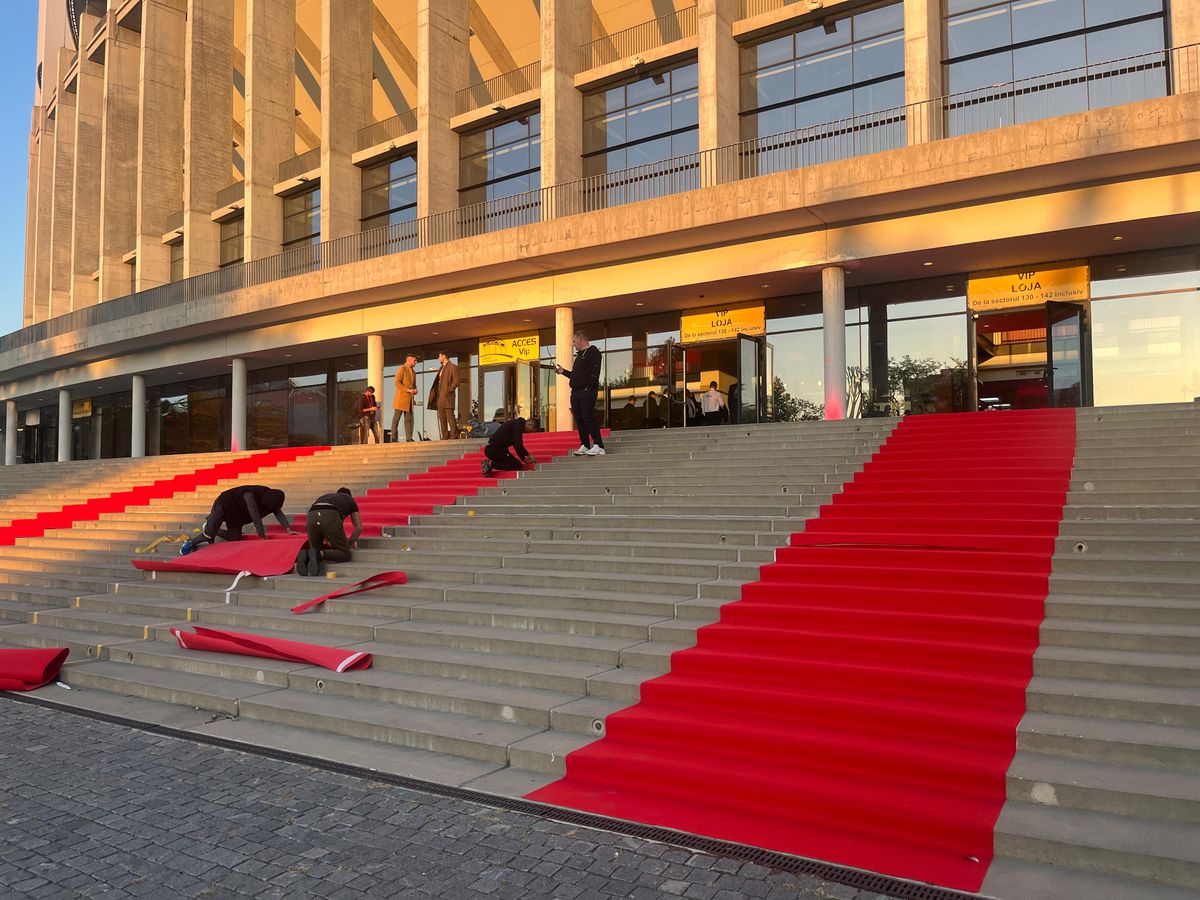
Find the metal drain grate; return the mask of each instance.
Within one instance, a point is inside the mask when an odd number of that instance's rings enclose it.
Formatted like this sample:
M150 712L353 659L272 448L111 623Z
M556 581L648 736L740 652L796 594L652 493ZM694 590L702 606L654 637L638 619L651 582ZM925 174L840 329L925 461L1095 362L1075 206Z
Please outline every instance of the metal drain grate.
M338 774L382 783L425 794L464 801L559 822L627 836L714 856L752 863L781 872L809 876L902 900L978 900L981 896L764 849L575 810L461 788L312 757L289 751L246 744L227 739L134 720L102 712L58 704L41 698L8 694L3 699L134 729L147 733L249 754Z

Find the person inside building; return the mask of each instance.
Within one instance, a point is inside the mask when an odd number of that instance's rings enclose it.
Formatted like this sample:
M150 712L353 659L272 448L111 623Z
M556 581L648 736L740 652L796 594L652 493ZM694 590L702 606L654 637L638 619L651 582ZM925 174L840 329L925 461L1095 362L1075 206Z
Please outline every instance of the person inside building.
M324 494L318 497L309 508L306 518L307 545L299 551L296 563L296 574L304 576L319 576L324 562L349 562L363 529L359 508L350 490L342 486L336 492ZM344 522L349 517L353 526L353 533L347 538Z
M636 399L632 395L627 398L626 404L620 409L616 418L620 428L627 430L633 429L639 427L641 420L641 414L636 404Z
M522 437L524 433L535 431L535 422L520 417L516 417L504 423L490 438L483 450L485 457L481 465L483 477L492 477L494 470L509 471L519 471L528 466L536 465L536 461L525 448Z
M573 345L576 351L574 366L570 371L559 365L555 365L557 374L568 377L571 390L571 409L577 424L581 443L579 448L572 452L577 456L585 455L594 456L606 454L599 426L595 417L595 406L598 394L600 375L603 363L599 350L591 345L585 331L577 330L573 337Z
M717 425L721 424L727 408L723 397L716 381L711 381L708 390L701 397L701 407L703 415L703 421L705 425Z
M432 383L428 399L428 406L437 411L440 432L443 441L458 437L458 427L455 411L456 395L461 382L460 372L456 364L450 361L446 352L442 351L438 353L440 368Z
M740 424L741 404L741 386L739 382L735 382L729 386L727 408L729 421L733 424Z
M265 515L272 514L289 535L297 534L282 511L286 496L283 491L261 485L245 485L228 489L218 495L202 528L201 534L185 541L180 547L180 555L187 555L207 543L242 540L243 527L252 523L260 539L266 539L265 527L262 520Z
M368 444L368 435L372 435L377 445L382 443L382 429L378 422L379 405L375 395L375 388L369 385L359 399L358 407L359 417L359 444Z
M687 390L684 408L687 426L691 427L703 424L703 416L700 404L691 390Z
M665 419L666 399L660 400L657 393L652 389L648 394L646 402L646 416L645 427L650 428L664 428L666 425Z
M395 381L394 410L391 425L392 442L399 442L399 423L403 418L405 431L405 442L412 442L414 429L413 418L413 405L417 393L415 367L417 360L416 355L409 353L406 357L405 362L396 372Z

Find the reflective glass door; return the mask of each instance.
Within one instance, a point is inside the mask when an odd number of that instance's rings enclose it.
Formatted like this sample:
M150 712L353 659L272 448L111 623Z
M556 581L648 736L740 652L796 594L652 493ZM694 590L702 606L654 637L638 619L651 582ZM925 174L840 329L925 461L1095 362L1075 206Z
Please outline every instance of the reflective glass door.
M509 385L511 365L504 365L483 367L479 368L479 402L476 414L480 421L504 421L508 419L509 396Z
M763 358L764 338L744 335L738 335L738 382L730 386L728 398L731 420L735 424L756 424L762 420L764 387L763 380L764 362Z
M1087 320L1087 309L1080 304L1048 302L1046 306L1047 363L1049 407L1077 407L1090 405L1090 373Z
M538 386L537 373L535 369L537 362L520 361L515 364L515 397L508 410L509 417L519 416L526 419L539 417Z

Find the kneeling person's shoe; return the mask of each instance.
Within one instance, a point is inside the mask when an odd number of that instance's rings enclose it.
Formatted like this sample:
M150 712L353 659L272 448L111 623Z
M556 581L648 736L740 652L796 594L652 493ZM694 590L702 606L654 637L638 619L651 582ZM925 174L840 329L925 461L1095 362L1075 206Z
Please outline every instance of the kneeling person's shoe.
M308 563L309 555L308 548L304 547L299 550L296 561L295 568L295 573L300 576L308 576Z
M310 548L307 560L307 574L314 577L321 574L322 560L323 553L319 550Z
M179 555L184 556L189 555L195 548L192 538L187 538L182 544L179 549Z
M493 467L492 462L488 459L484 459L481 464L482 476L485 477L491 477L493 474Z

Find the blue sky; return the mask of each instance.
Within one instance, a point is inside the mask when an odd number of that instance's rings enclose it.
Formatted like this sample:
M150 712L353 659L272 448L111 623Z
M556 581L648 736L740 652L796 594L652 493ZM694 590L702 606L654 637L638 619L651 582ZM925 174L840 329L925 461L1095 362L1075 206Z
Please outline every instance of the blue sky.
M0 31L0 238L0 333L7 333L20 328L23 302L26 190L29 132L36 74L37 0L5 0L4 24Z

